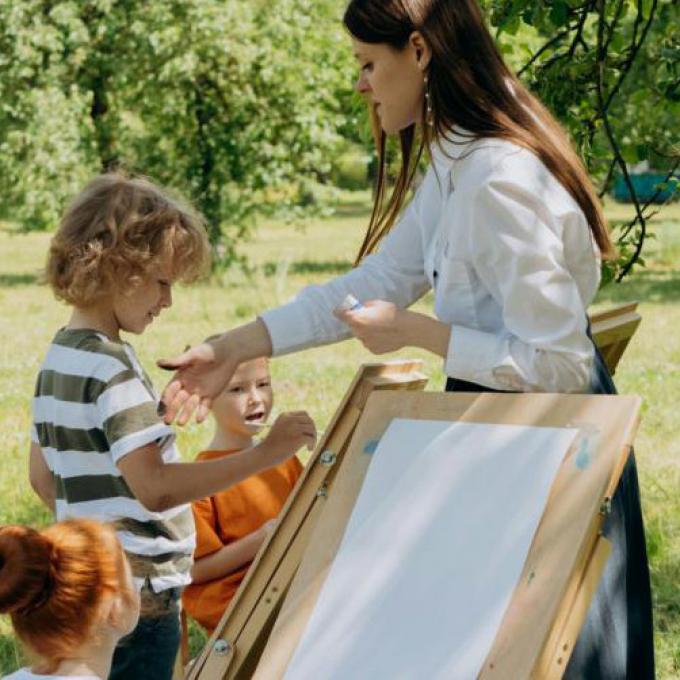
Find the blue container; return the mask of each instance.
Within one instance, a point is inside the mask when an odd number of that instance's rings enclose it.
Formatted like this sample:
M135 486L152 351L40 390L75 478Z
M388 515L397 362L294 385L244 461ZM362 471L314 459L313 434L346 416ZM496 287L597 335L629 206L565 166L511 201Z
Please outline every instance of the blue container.
M639 201L646 202L652 199L657 190L658 186L664 182L666 175L661 173L641 173L639 174L630 175L630 179ZM680 198L680 182L675 178L671 178L663 189L660 190L654 201L656 203L664 203L673 197ZM632 197L623 176L619 176L615 182L613 190L613 195L616 200L622 202L632 202Z

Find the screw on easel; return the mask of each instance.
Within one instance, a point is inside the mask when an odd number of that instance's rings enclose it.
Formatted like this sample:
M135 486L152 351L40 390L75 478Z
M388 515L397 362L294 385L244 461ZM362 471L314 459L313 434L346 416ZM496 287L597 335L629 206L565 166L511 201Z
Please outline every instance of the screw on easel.
M330 450L325 450L320 454L319 461L323 466L332 466L336 462L337 458L336 454Z
M612 501L611 497L605 497L602 502L599 511L602 516L606 517L611 514L612 505Z
M231 650L231 644L227 640L219 639L214 642L213 649L216 654L220 656L224 656L228 654Z
M325 483L316 491L316 496L322 498L326 498L328 495L328 487Z

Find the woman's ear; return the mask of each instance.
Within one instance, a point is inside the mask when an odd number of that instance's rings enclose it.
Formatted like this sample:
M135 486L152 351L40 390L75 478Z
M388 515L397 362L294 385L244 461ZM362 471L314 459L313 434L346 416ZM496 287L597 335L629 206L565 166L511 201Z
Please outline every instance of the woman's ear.
M409 37L409 44L415 54L418 67L424 72L427 68L431 60L432 52L428 42L425 39L419 31L413 31Z

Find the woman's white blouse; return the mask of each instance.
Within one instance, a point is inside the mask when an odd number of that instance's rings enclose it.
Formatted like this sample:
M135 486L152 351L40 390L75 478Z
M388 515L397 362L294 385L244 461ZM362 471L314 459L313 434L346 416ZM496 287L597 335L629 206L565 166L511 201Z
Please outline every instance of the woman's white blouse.
M590 229L578 204L532 152L507 141L489 139L468 142L456 135L433 149L433 162L415 196L376 253L364 259L359 267L320 286L307 286L289 303L261 314L271 336L274 356L349 337L348 328L331 313L349 292L360 300L385 299L405 309L431 288L434 292L434 311L438 319L452 327L444 371L449 376L501 390L563 392L582 392L588 390L595 349L587 335L586 310L598 289L600 267L599 254Z

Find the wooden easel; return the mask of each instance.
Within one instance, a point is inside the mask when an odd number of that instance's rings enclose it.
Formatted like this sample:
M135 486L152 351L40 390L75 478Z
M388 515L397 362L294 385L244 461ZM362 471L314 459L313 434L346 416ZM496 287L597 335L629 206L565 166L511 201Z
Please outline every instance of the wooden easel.
M279 616L254 677L262 680L282 677L304 629L344 531L370 460L365 445L379 438L393 417L544 426L578 426L585 429L598 428L597 437L591 437L586 460L580 443L564 458L520 579L480 676L484 678L557 678L562 676L611 547L599 533L611 498L623 468L638 424L639 398L630 396L559 395L547 394L463 394L411 393L402 395L376 394L370 397L339 474L332 496L328 499Z
M616 369L622 355L639 325L642 318L637 311L637 302L625 304L591 315L591 330L594 341L599 349L611 375L615 373Z
M609 543L598 534L606 511L606 500L613 494L637 426L639 398L580 395L474 395L424 393L403 395L397 400L391 395L374 395L368 403L332 497L328 501L254 677L271 679L282 676L310 615L329 566L335 554L371 457L363 452L366 444L378 438L393 417L440 419L454 421L563 426L576 423L600 428L587 468L575 464L576 450L566 458L554 485L522 575L481 675L485 678L561 677L609 552Z
M266 680L282 677L308 620L329 567L335 555L370 461L369 452L393 417L582 428L590 437L584 460L583 446L568 453L557 477L521 577L481 673L482 678L561 678L611 547L599 533L637 428L640 399L629 396L526 394L451 394L410 392L394 394L393 386L421 389L425 379L413 372L416 366L403 363L400 374L380 374L380 367L363 368L351 387L295 493L287 505L279 527L261 553L249 575L190 674L190 678L258 678Z
M282 512L276 530L263 546L234 598L200 656L194 663L188 676L189 680L223 678L250 677L254 671L281 605L301 561L324 505L332 491L338 471L342 467L347 447L369 396L376 391L422 390L428 379L420 372L422 361L396 361L379 364L366 364L360 368Z

